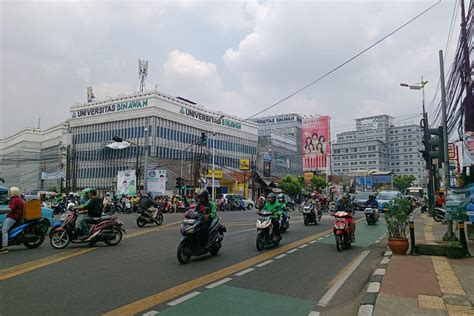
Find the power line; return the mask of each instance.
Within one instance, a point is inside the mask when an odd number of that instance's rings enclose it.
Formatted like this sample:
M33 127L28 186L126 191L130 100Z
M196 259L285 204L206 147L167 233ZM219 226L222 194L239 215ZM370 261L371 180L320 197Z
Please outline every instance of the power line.
M265 112L283 102L289 99L325 78L341 68L352 61L356 59L363 54L379 44L411 23L441 3L441 0L440 0L434 4L411 19L407 22L402 25L383 37L371 45L353 56L341 64L314 80L289 95L267 107L246 119L248 120L257 116Z

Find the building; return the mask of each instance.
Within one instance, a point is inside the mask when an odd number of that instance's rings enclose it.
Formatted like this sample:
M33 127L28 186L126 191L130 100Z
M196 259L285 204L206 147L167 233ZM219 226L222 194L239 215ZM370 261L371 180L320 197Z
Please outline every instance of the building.
M214 112L183 98L170 96L157 91L150 91L71 106L72 117L69 121L73 141L72 158L72 185L76 190L91 186L101 191L116 191L118 170L142 170L138 174L139 190L144 186L139 176L143 174L145 135L148 134L149 169L155 168L167 171L166 189L168 193L175 189L176 178L183 177L186 185L196 186L199 179L209 173L212 168L212 153L215 146L215 166L220 172L215 174L215 185L220 193L228 193L235 184L235 180L229 177L227 173L238 171L240 159L250 159L256 155L258 137L257 124L219 112ZM115 135L132 142L132 146L121 150L111 149L105 146L111 143ZM203 132L205 136L205 144L201 144Z
M355 131L348 131L337 134L337 141L333 143L332 172L336 175L346 175L350 174L355 175L363 174L373 170L380 171L391 171L396 175L407 175L411 174L415 176L417 185L424 185L424 176L423 159L419 150L422 149L422 138L423 132L421 127L417 125L405 125L395 126L393 123L393 117L386 115L376 116L356 119L356 127Z
M29 128L23 130L8 137L0 138L0 176L5 182L4 186L17 186L24 192L29 193L35 190L62 190L65 186L67 155L68 150L71 141L67 123L63 123L47 129Z
M251 120L258 124L258 148L256 165L257 169L265 176L270 177L282 177L289 174L296 175L303 175L302 160L302 123L303 117L294 113L287 114L279 115L258 118Z

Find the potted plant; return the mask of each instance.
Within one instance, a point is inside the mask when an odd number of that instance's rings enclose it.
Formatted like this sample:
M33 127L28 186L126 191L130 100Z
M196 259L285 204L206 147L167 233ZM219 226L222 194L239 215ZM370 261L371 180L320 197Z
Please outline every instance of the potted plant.
M462 244L457 240L453 240L455 241L451 241L446 244L446 254L448 258L455 259L462 259L464 256L464 250Z
M392 201L390 205L387 213L386 211L385 218L389 235L388 244L389 247L394 254L405 255L409 247L409 243L406 235L409 222L409 218L411 211L411 202L407 199L400 198Z

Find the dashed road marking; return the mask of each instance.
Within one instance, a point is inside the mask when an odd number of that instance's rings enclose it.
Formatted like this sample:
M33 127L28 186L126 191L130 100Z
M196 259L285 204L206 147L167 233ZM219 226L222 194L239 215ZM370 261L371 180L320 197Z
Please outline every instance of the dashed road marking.
M241 271L235 274L235 276L241 276L246 274L255 270L255 268L248 268L246 269Z
M232 278L225 278L221 280L211 284L205 287L208 289L211 289L218 286L223 284L232 280Z
M160 311L150 311L148 312L143 314L142 316L154 316L160 313L158 312Z
M309 244L313 244L317 242L317 241L321 239L321 238L316 239L318 240L314 240L310 242L309 243Z
M308 244L304 244L300 246L297 248L302 249L308 246Z
M200 292L196 291L194 291L187 295L181 297L173 301L168 303L167 305L171 306L175 306L183 302L196 296L200 294Z
M299 249L297 248L293 248L295 249L290 249L292 250L287 251L287 254L290 254L295 252Z
M265 261L261 263L256 265L256 267L260 267L259 268L267 265L273 262L273 260L269 260Z
M274 258L279 259L286 257L288 255L286 254L283 254L279 255Z

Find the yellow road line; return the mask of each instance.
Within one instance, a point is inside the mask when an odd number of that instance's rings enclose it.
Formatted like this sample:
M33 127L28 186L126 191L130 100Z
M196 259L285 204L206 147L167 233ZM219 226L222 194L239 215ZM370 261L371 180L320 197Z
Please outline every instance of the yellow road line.
M0 270L0 280L5 280L40 268L80 255L94 250L97 248L88 248L84 249L77 249L71 250L58 254L44 258L33 261L28 262L21 264L8 268Z
M466 295L466 294L460 282L456 276L447 258L445 257L432 256L431 258L440 289L443 294L447 294Z
M230 275L276 256L294 248L332 232L332 228L319 233L291 243L269 251L262 254L222 269L203 276L181 284L174 287L152 295L103 314L104 316L125 315L133 315L148 309L152 307L180 296L195 289L211 283Z

